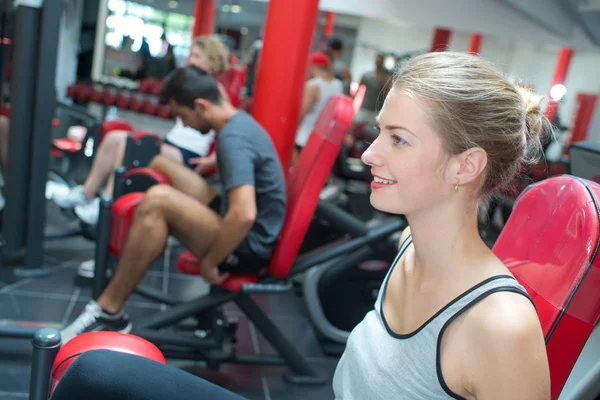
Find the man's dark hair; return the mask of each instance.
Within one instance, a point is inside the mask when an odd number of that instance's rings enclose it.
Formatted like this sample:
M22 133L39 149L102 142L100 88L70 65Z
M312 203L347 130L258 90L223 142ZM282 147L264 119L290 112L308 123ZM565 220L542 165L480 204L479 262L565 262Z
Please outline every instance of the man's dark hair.
M343 49L343 43L340 38L335 37L331 37L328 41L328 48L334 51L338 51Z
M185 66L174 70L165 77L161 90L160 101L162 104L166 104L172 99L179 104L190 108L194 107L195 100L199 98L207 100L215 104L221 104L222 98L217 82L212 76L202 69L190 66Z

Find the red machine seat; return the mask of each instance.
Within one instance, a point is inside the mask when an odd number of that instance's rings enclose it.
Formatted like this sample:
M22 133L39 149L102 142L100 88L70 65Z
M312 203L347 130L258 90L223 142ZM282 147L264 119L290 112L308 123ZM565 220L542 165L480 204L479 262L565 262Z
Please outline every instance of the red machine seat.
M113 332L103 331L101 332L92 332L79 335L67 342L59 351L53 363L51 376L52 384L50 393L52 393L58 382L62 377L69 366L78 356L86 352L94 350L107 350L131 354L140 356L165 364L166 362L164 357L160 350L153 344L146 340L134 335Z
M565 175L544 180L527 188L517 200L510 218L494 246L494 251L533 298L545 337L547 353L550 367L552 399L557 399L584 345L600 317L600 260L596 257L600 243L599 203L600 185L592 182Z
M57 139L53 139L52 143L55 148L63 152L74 153L80 151L82 147L82 143L77 141L72 140L68 138L61 138Z
M290 173L287 184L287 196L288 200L285 220L278 243L266 272L271 276L281 278L287 276L295 259L308 228L319 198L319 194L323 187L341 147L344 138L352 122L353 116L352 102L347 96L337 96L328 100L319 116L312 133L294 168ZM200 262L190 253L183 253L177 263L178 269L183 272L195 274L200 272ZM244 274L233 274L222 285L226 290L240 291L242 283L255 283L257 277Z
M191 275L200 275L201 269L201 261L196 258L191 252L182 252L179 257L176 264L179 271ZM258 274L234 274L221 285L224 289L234 292L239 292L244 284L252 284L258 282Z

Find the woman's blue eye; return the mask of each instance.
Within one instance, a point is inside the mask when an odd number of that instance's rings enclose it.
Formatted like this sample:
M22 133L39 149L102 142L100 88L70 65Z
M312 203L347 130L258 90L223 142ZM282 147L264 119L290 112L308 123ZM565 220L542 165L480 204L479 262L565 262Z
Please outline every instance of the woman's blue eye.
M406 143L404 139L396 135L392 135L393 141L395 146L396 145L401 145Z

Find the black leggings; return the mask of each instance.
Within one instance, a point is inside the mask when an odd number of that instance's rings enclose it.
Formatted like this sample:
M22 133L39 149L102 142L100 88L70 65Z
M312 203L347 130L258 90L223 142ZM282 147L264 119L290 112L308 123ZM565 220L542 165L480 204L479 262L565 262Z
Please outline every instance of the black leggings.
M141 357L123 353L104 350L95 350L84 353L80 356L70 365L54 391L52 400L78 400L82 399L95 400L179 400L202 399L233 400L243 400L245 399L216 385L182 370Z

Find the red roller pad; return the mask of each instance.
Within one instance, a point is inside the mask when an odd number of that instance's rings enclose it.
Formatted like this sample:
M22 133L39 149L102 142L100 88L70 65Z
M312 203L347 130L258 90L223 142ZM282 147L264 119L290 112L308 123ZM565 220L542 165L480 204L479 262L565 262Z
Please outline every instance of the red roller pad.
M81 150L82 146L83 145L79 142L74 141L67 138L62 138L58 139L54 139L53 141L53 145L58 149L64 152L68 152L73 153Z
M191 275L200 275L201 269L201 261L196 258L191 252L185 252L180 254L176 264L179 271ZM258 282L258 274L231 274L229 278L222 283L221 287L232 292L240 292L243 284L252 284Z
M134 168L126 172L123 179L127 179L135 175L145 175L149 177L157 182L157 184L161 184L170 185L171 183L170 179L165 175L158 171L151 168Z
M112 209L112 213L111 230L109 244L109 250L116 258L120 255L126 239L135 211L137 207L146 194L142 192L135 192L124 195L114 202Z
M107 350L135 355L139 356L165 364L166 362L164 356L155 345L146 340L134 335L114 332L90 332L75 337L62 347L58 353L53 364L51 376L52 383L51 392L53 392L57 384L62 377L69 366L78 356L86 352L94 350Z
M108 134L112 131L120 130L129 132L133 131L133 126L126 121L122 119L116 119L114 120L106 120L101 123L100 130L101 134L99 139L101 140Z

